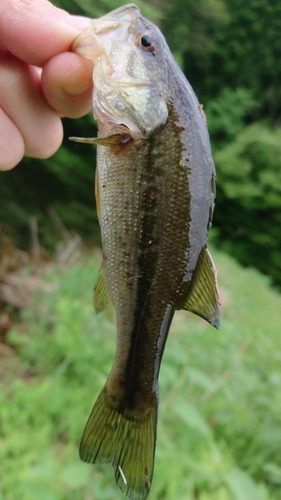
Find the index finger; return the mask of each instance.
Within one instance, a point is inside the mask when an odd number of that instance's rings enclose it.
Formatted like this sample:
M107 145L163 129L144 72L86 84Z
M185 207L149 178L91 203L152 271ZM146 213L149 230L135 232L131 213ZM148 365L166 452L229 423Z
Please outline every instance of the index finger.
M72 16L65 11L54 6L46 0L1 0L0 5L0 46L4 48L20 59L32 65L41 67L50 59L54 56L62 52L68 51L73 40L82 30L86 28L89 22L87 18L76 16Z

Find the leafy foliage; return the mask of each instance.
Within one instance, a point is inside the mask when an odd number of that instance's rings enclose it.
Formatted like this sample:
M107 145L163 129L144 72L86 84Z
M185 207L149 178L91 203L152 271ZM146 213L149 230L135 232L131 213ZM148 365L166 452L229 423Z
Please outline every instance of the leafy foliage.
M280 368L281 344L279 332L281 304L281 296L269 289L266 280L252 270L242 270L231 258L213 251L218 266L223 302L221 330L217 331L198 318L182 311L177 314L169 335L160 375L160 404L155 473L150 499L219 500L278 500L281 494L280 425L281 401L279 388L281 383ZM37 498L49 500L107 500L123 498L115 484L112 469L107 465L90 465L81 463L78 458L78 445L86 419L111 367L115 345L115 333L110 309L106 315L94 315L91 304L92 287L97 275L98 264L94 258L89 262L73 266L65 274L56 268L47 278L53 292L37 291L29 307L23 311L21 321L10 334L9 340L15 350L13 354L1 357L0 396L0 433L1 441L0 498L32 500Z
M281 4L276 0L271 1L251 0L245 2L241 0L224 0L224 4L230 20L224 30L220 24L212 34L212 40L214 49L211 53L207 51L199 57L192 50L186 51L184 57L185 63L184 68L187 75L200 97L206 101L218 96L224 87L232 88L243 87L249 89L261 105L259 117L269 114L272 120L280 123L280 87L279 83L281 74L281 48L279 42L279 35L281 27Z
M223 0L189 0L188 4L180 0L175 0L173 3L166 0L162 3L163 17L161 25L166 37L168 44L182 66L183 66L185 55L191 53L196 59L211 53L215 50L215 42L213 34L217 29L225 26L228 21L228 16Z
M215 219L219 228L219 245L224 249L234 254L244 265L253 264L267 274L272 274L274 282L280 285L281 281L280 228L281 220L281 171L280 167L281 151L281 129L269 129L266 124L260 122L247 127L238 135L234 141L215 154L215 158L219 180L217 199L220 210L216 211Z
M206 108L205 108L207 116L209 133L211 134L213 147L215 151L221 148L235 139L237 135L243 131L245 127L245 123L249 117L258 107L258 101L254 99L250 90L242 87L240 87L233 89L225 87L222 90L219 96L208 102Z

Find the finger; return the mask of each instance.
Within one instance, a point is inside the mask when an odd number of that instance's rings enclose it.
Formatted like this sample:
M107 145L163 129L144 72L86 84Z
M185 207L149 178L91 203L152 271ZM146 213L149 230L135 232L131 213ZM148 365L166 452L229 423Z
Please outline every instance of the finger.
M46 0L0 0L0 17L1 21L0 38L0 45L20 59L33 65L42 67L50 58L62 52L67 51L74 38L84 29L88 26L89 20L83 17L71 16L65 11L54 6Z
M92 62L76 54L68 52L69 53L60 54L51 59L43 68L42 77L42 87L46 98L50 106L54 108L61 116L65 116L69 118L78 118L89 112L92 107L92 90L93 86L92 79L93 66Z
M18 129L8 116L4 112L0 107L0 170L8 170L12 168L18 164L21 160L24 155L24 149L25 149L23 137Z
M0 86L1 90L0 105L6 114L16 126L21 133L25 144L25 154L32 157L41 158L45 158L51 156L59 147L63 137L63 133L61 121L57 114L49 106L45 100L42 92L40 80L38 73L36 69L20 61L8 53L1 56Z

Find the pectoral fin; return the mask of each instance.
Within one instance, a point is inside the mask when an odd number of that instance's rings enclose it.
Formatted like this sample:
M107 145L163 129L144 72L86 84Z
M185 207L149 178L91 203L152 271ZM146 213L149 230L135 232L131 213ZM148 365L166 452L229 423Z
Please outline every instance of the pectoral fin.
M220 301L217 283L215 266L211 256L207 248L203 247L199 256L197 264L189 291L187 299L182 308L199 316L207 320L211 324L217 328L219 328L220 320L220 312L219 307Z
M107 137L91 138L68 137L70 141L91 144L95 144L111 148L117 151L122 150L132 139L130 135L128 134L115 134Z
M93 301L95 313L98 314L107 308L112 302L110 297L106 280L106 276L104 266L102 262L99 272L98 278L96 283L94 287L94 292Z

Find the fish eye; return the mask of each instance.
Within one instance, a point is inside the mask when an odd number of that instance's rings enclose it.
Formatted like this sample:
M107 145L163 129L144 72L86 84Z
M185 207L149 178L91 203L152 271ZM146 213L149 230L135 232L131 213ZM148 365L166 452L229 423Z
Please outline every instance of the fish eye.
M151 53L155 51L156 46L154 38L149 34L148 33L144 33L144 34L138 36L137 38L137 42L140 47L144 50Z
M153 41L152 37L151 37L148 35L143 35L140 40L143 47L143 48L147 48L146 49L152 46L153 45Z

